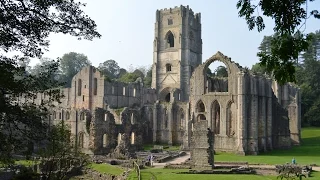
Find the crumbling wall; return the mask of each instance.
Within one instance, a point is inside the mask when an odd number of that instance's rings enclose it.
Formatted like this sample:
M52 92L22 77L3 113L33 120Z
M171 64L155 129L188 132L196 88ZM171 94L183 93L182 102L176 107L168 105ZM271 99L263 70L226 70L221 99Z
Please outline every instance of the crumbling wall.
M113 114L106 110L101 108L97 108L94 113L90 127L90 135L91 139L90 140L89 147L93 152L95 154L107 154L111 152L116 147L117 143L117 135L116 126Z
M194 123L192 137L192 143L191 160L194 168L203 169L212 169L214 166L214 159L213 140L213 136L214 138L212 131L208 128L207 124L208 122L204 120L205 121L201 121Z

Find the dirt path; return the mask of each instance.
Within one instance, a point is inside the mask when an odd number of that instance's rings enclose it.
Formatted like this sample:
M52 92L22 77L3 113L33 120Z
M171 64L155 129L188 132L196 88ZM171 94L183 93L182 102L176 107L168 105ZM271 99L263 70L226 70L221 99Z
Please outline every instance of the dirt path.
M163 167L167 164L179 164L184 162L190 158L190 152L186 152L186 155L175 158L165 163L153 163L153 166L156 168L165 168Z

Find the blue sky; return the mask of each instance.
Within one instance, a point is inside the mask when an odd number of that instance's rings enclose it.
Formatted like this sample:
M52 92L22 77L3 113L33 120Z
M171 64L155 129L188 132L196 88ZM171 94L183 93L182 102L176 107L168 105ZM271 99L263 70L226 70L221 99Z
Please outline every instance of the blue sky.
M249 31L245 20L239 17L236 7L237 0L156 0L92 0L88 1L82 0L82 2L86 2L87 6L83 8L84 12L95 20L102 38L91 41L84 40L78 41L75 37L59 34L54 34L50 35L50 44L49 51L44 54L45 57L54 58L60 57L64 54L71 51L86 54L94 66L97 66L104 61L110 59L115 59L122 68L127 68L131 65L136 66L146 66L151 65L153 49L152 46L154 35L155 11L160 9L183 5L189 5L195 13L200 12L202 20L203 62L218 51L220 51L230 57L241 65L250 67L259 60L256 56L257 48L265 35L271 35L273 32L273 21L270 19L265 19L266 23L266 29L262 32L258 34L257 30ZM307 27L305 32L313 32L320 29L319 20L310 17L307 22ZM320 6L320 2L317 1L308 6L308 10ZM37 63L34 60L32 64Z

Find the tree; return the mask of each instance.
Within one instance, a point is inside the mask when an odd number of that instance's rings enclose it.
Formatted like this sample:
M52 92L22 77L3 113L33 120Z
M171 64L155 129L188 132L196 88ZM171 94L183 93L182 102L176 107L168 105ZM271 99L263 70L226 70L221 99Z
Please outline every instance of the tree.
M98 68L104 75L110 77L108 78L114 79L119 77L120 69L120 68L118 64L115 60L108 60L102 63L100 63Z
M301 109L302 116L303 123L307 123L313 126L320 126L320 120L318 110L320 106L320 58L318 55L320 52L320 32L316 31L315 33L309 33L312 37L311 42L307 50L301 54L301 62L297 66L296 76L297 78L297 83L301 90L301 98L302 110Z
M69 52L69 53L64 54L60 60L60 64L63 81L65 82L67 87L71 87L71 82L73 77L85 67L89 65L91 65L91 63L85 55L80 53L73 52Z
M119 78L125 74L128 73L126 69L122 68L120 68L119 71L118 78Z
M146 77L144 79L144 86L150 88L151 87L152 79L152 67L150 67L146 74Z
M218 66L216 70L215 71L216 76L219 77L228 77L228 73L226 67L224 66Z
M70 128L62 121L54 126L50 127L46 144L46 147L39 153L41 158L40 163L42 168L41 171L42 175L44 175L43 179L64 179L72 174L72 172L76 172L85 166L89 163L87 156L81 152L81 150L75 142L75 137L71 133Z
M134 70L133 74L136 74L137 76L142 78L143 79L144 79L144 75L145 76L143 72L141 70L137 69L135 70Z
M300 52L305 51L308 47L309 42L311 38L309 34L304 34L300 32L301 27L306 24L306 19L312 16L319 19L320 17L320 13L316 10L312 10L309 16L307 10L308 5L307 2L311 2L315 0L306 0L297 1L285 0L261 0L257 1L245 0L240 0L236 3L239 10L239 16L245 18L247 22L249 30L255 29L255 26L260 33L265 27L262 14L267 17L271 17L275 22L274 30L275 34L271 39L271 51L269 52L262 51L257 54L260 59L260 64L268 70L266 71L272 72L275 79L282 84L286 82L295 82L295 64L298 58ZM253 15L257 12L257 16Z
M41 58L40 61L41 62L37 64L29 70L32 75L37 76L41 76L41 73L46 72L48 72L50 70L50 66L51 66L58 62L52 59L48 58ZM62 82L61 76L61 72L58 68L55 72L52 72L52 77L49 78L52 80L57 80L61 82Z
M121 82L127 83L134 82L138 79L136 78L138 78L141 76L137 73L133 73L133 72L131 73L127 73L120 77L118 80Z
M257 64L252 65L251 71L254 73L262 75L266 75L264 74L270 75L269 71L268 73L266 69L266 68L260 65L260 63L255 63Z
M53 73L58 70L58 63L54 63L49 66L47 71L40 73L36 76L26 72L26 67L18 63L25 61L31 57L41 58L43 51L49 47L49 42L47 39L50 33L62 33L71 35L81 39L83 38L89 40L101 36L96 30L96 24L81 9L84 4L75 2L70 0L50 0L52 1L42 0L35 1L27 0L0 0L0 47L5 52L19 52L25 57L16 56L7 58L6 54L1 53L0 58L0 77L5 77L0 79L0 163L12 163L12 153L18 152L24 148L27 142L37 142L42 139L46 128L44 121L48 114L47 106L54 100L59 100L60 92L51 88L61 86L58 82L51 79ZM41 105L37 106L31 101L36 97L37 93L46 93L50 98L47 103L45 100ZM22 93L24 98L30 100L25 102L22 101L16 102L17 98L21 98Z

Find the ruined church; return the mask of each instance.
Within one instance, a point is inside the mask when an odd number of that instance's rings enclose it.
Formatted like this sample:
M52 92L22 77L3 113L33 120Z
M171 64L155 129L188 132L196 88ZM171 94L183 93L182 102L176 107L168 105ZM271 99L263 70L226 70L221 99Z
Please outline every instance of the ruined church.
M100 72L93 66L85 67L73 77L71 88L64 88L60 90L64 96L60 103L56 103L49 118L50 123L63 121L69 124L72 132L76 137L76 142L87 154L107 154L111 152L122 142L128 145L131 149L138 150L142 148L143 144L157 144L180 145L183 150L191 150L194 129L199 122L204 130L209 128L212 132L213 146L215 151L231 152L244 155L291 147L300 143L300 113L301 109L299 89L292 84L279 85L276 81L266 76L256 75L244 68L220 52L218 52L203 62L202 57L201 14L193 12L189 6L181 6L172 8L157 10L155 18L155 35L153 43L152 88L146 88L141 80L127 84L119 82L108 82ZM207 75L208 66L215 61L224 62L228 76L223 78L212 77ZM38 94L34 102L39 103L49 98L44 94ZM204 142L208 139L200 139Z

